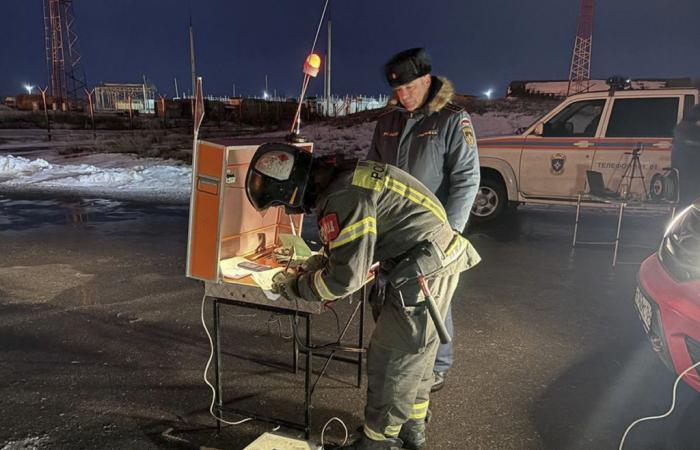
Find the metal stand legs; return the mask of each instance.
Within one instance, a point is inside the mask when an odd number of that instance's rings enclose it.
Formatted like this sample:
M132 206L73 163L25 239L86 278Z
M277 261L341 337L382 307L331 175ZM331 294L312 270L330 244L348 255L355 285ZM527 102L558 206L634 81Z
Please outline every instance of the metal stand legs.
M364 287L361 301L357 304L340 335L339 340L344 337L358 312L360 313L358 347L358 357L354 358L336 356L333 350L329 355L313 351L311 314L258 305L235 300L211 297L213 305L213 326L212 339L214 347L214 366L215 378L214 411L219 418L225 412L231 412L255 419L299 430L304 432L307 440L310 436L311 426L311 410L312 398L315 388L333 359L357 365L357 381L356 386L360 388L363 366L363 353L359 350L364 348L364 328L365 306L368 288ZM305 330L304 343L300 344L295 338L293 342L293 371L296 375L299 369L298 358L300 353L305 354L304 405L304 423L298 423L229 408L223 408L222 363L220 319L222 305L232 305L271 311L303 318L305 323ZM322 357L326 360L316 380L312 383L314 357ZM217 432L221 432L221 421L217 420Z

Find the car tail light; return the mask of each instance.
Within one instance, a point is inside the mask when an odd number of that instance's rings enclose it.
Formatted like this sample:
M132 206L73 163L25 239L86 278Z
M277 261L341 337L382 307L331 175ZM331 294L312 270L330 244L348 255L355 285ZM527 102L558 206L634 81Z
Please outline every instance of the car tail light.
M664 268L676 281L681 282L700 279L700 206L696 204L688 208L676 217L668 229L662 241L659 251L659 258Z

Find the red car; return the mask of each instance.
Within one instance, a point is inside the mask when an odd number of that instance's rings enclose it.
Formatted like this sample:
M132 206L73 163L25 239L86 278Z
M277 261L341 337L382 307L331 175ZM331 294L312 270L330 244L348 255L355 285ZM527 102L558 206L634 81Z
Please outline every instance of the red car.
M658 251L643 262L639 272L635 301L641 322L653 348L658 354L667 367L679 374L700 360L700 197L672 221L667 230ZM700 392L700 373L699 368L689 372L683 380Z

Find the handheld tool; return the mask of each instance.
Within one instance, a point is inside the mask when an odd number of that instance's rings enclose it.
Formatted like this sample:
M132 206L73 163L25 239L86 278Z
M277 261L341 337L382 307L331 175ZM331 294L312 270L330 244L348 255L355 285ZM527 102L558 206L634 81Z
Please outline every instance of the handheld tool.
M451 342L451 337L446 328L426 280L423 274L421 272L417 277L417 281L423 293L428 309L429 314L436 328L441 344L447 344Z

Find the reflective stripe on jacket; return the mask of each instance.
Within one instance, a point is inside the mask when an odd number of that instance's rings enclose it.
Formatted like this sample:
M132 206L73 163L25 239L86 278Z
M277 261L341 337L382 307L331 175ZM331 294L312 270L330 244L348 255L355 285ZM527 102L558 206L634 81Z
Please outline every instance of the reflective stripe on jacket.
M322 238L328 257L327 266L313 273L302 275L299 280L299 291L306 300L333 300L347 295L357 290L367 281L370 268L373 263L385 261L402 255L419 243L425 241L435 242L442 246L445 256L445 264L452 264L452 272L459 272L477 263L480 258L470 243L452 230L447 220L446 214L438 199L424 186L404 171L390 165L371 161L360 161L354 170L338 172L326 190L319 195L316 209Z

